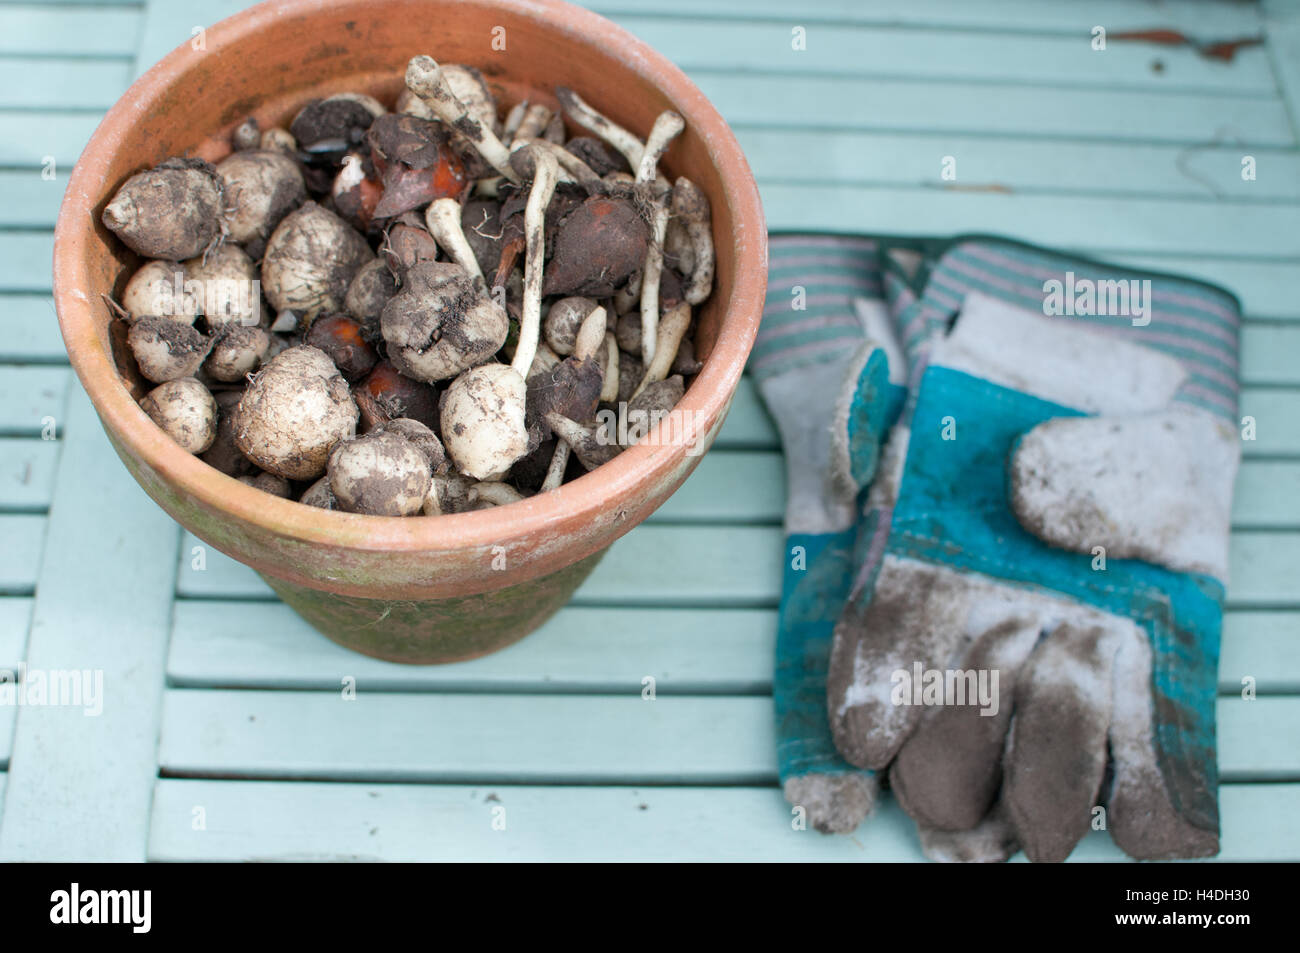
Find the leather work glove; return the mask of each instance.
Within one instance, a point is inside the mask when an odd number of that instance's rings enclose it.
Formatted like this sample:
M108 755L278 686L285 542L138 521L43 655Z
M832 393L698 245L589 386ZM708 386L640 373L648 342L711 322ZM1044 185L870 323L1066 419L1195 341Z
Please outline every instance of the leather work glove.
M1228 292L1186 279L1133 273L995 239L960 240L908 278L898 312L899 338L920 375L902 423L893 431L872 493L887 525L882 546L865 549L834 636L827 688L828 716L836 747L853 766L883 772L906 811L916 820L926 854L939 859L1002 860L1022 847L1032 861L1064 860L1089 828L1105 825L1120 848L1137 858L1204 857L1219 850L1214 705L1232 490L1239 453L1236 428L1238 303Z
M750 365L762 397L777 422L785 450L788 492L784 583L779 615L774 686L780 778L787 801L806 810L808 823L825 832L852 832L873 807L877 784L873 774L848 765L835 750L826 714L827 661L834 625L842 610L853 578L862 492L876 469L878 445L902 406L903 388L890 383L887 351L869 338L889 333L889 325L881 295L874 243L863 239L789 235L771 239L768 300Z

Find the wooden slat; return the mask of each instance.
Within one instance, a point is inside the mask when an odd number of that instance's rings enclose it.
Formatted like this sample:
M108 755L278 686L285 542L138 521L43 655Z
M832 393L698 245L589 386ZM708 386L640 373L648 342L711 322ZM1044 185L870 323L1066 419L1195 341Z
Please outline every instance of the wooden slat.
M849 77L776 76L695 69L690 76L729 122L797 129L838 129L948 132L1109 141L1170 142L1198 145L1222 141L1224 117L1231 117L1234 139L1249 146L1292 146L1296 141L1284 103L1273 97L1250 98L1219 94L1188 94L1100 90L1071 90L1068 95L1046 95L1031 85L994 88L956 83Z
M1300 779L1300 697L1287 696L1283 697L1262 697L1249 701L1238 698L1221 697L1217 704L1217 737L1219 766L1222 779L1260 781Z
M48 295L17 295L0 295L0 363L16 362L67 363L67 357L52 298Z
M1249 384L1300 386L1300 362L1295 357L1300 351L1300 326L1292 325L1249 322L1243 325L1241 339L1240 372L1243 381Z
M844 24L811 28L801 23L802 7L789 9L781 22L697 17L684 29L680 21L663 17L617 16L614 20L689 72L695 68L751 74L796 73L927 79L968 83L1001 83L1070 88L1097 87L1155 90L1206 90L1276 96L1276 85L1266 51L1257 47L1240 51L1229 70L1187 48L1167 47L1157 50L1146 44L1116 41L1102 51L1094 50L1087 30L1070 36L997 32L978 33L899 26L890 29ZM803 48L795 48L793 27L804 25Z
M1242 149L1224 146L1195 148L1131 143L1062 142L992 136L828 130L817 133L814 147L808 148L808 138L786 130L741 125L733 129L756 176L761 181L917 186L951 189L1005 188L1017 192L1116 194L1139 196L1225 197L1248 200L1300 198L1300 156L1292 150L1253 149L1258 177L1248 182L1241 177ZM942 179L944 156L954 157L956 180Z
M1153 200L1131 197L1067 196L872 186L759 183L769 227L775 231L815 231L857 233L899 233L918 236L978 232L996 221L998 229L1032 243L1116 254L1173 253L1191 255L1240 254L1266 256L1300 256L1300 230L1290 227L1300 216L1297 206L1205 200ZM933 168L942 160L936 152Z
M51 266L53 250L53 231L0 231L0 292L40 292L49 293L51 289Z
M127 59L75 59L64 57L30 57L7 55L0 59L0 107L32 109L42 107L46 109L108 109L131 83L131 61Z
M48 508L52 495L55 467L58 457L58 442L36 439L0 438L0 510L22 510L39 511Z
M45 179L40 169L34 168L20 171L0 171L0 194L6 198L0 212L0 228L13 226L53 229L63 194L65 182L63 178Z
M0 831L0 861L124 861L144 859L155 766L158 721L178 533L173 522L140 490L117 459L83 391L69 401L67 443L60 458L48 539L40 566L26 662L43 670L101 670L106 698L102 715L87 718L79 708L21 708L14 739L14 764L21 768L10 776ZM93 475L95 493L87 490L88 475Z
M1235 489L1232 519L1235 528L1300 528L1300 463L1253 460L1245 460L1239 470Z
M1232 576L1227 595L1229 605L1240 607L1300 607L1300 591L1295 582L1300 575L1300 533L1237 531L1231 537L1229 568Z
M29 597L0 597L0 670L12 670L23 660L30 621L32 601Z
M1247 456L1270 455L1295 455L1300 452L1300 390L1279 388L1247 387L1241 392L1240 407L1241 415L1255 418L1257 427L1255 440L1243 442L1243 454Z
M1289 108L1295 127L1300 131L1300 12L1291 0L1265 0L1264 8L1266 17L1266 48L1277 77L1281 93Z
M47 0L45 6L29 5L0 6L0 54L48 54L64 57L87 55L133 57L141 19L139 10L128 7L97 9L93 8L51 9Z
M65 179L102 116L99 110L54 113L16 110L0 110L0 165L44 168L48 156L53 156Z
M32 593L36 578L36 567L40 558L46 527L46 519L43 515L25 514L0 514L0 595L26 595Z
M616 543L575 596L572 604L608 606L622 603L634 606L760 607L777 605L780 593L782 541L780 528L736 526L714 528L643 524ZM1231 583L1227 594L1233 608L1300 607L1300 592L1294 584L1300 568L1300 534L1242 530L1232 533L1230 552ZM192 569L191 548L205 545L186 533L179 560L178 593L184 597L200 597L270 599L274 594L251 569L207 546L204 571Z
M148 859L158 861L302 861L309 860L462 861L917 861L923 859L912 823L887 794L874 814L850 837L821 835L812 830L792 830L790 808L775 787L532 787L516 785L375 785L160 779L156 786ZM1218 861L1292 860L1300 851L1300 815L1295 810L1300 784L1221 786L1222 848ZM1073 860L1118 861L1126 859L1104 832L1092 832L1075 849ZM505 830L494 828L494 808L504 808ZM196 829L196 808L202 808L203 829Z
M355 701L343 701L338 693L170 690L165 694L159 764L163 773L407 781L513 780L523 782L603 781L609 783L767 783L776 776L770 699L754 697L666 697L645 701L639 685L629 687L624 697L569 695L552 696L387 694L359 692Z
M1032 0L928 0L922 4L912 0L819 0L814 4L791 5L785 0L589 0L581 4L608 16L631 15L655 15L676 19L725 16L740 19L770 19L800 23L869 24L879 27L916 26L994 30L999 34L1046 32L1088 36L1094 24L1105 24L1111 32L1154 28L1181 29L1197 35L1213 35L1222 31L1235 36L1258 32L1260 15L1254 5L1201 0L1172 4L1159 0L1091 0L1086 4Z
M683 485L650 519L655 522L685 522L719 524L735 522L777 524L782 520L785 506L784 458L774 451L735 451L718 447L705 455L695 472Z
M221 776L386 781L514 783L769 783L777 779L772 699L765 697L666 696L644 701L636 685L622 695L433 695L358 691L355 700L345 700L340 692L167 690L164 701L159 766L166 775ZM1261 697L1251 701L1222 697L1218 703L1219 769L1225 781L1300 779L1300 697Z
M771 692L776 610L695 610L569 607L511 650L466 663L442 666L408 666L382 662L349 652L320 635L282 603L181 600L176 602L167 671L172 686L196 688L269 688L335 690L350 675L364 691L565 692L620 693L640 687L643 676L654 676L659 694L751 694ZM1243 677L1253 677L1255 690L1262 694L1300 693L1300 613L1235 611L1226 613L1218 687L1224 695L1240 695Z
M1225 616L1219 671L1219 691L1225 694L1240 694L1243 689L1242 679L1248 676L1254 679L1257 692L1300 694L1300 612L1230 611Z
M180 687L254 687L327 690L342 686L341 678L351 675L363 691L562 692L639 693L644 676L654 677L658 694L752 694L770 691L776 618L774 610L567 608L531 636L507 651L462 664L439 666L409 666L382 662L352 653L321 636L284 604L178 600L174 608L174 625L167 670L170 683Z
M44 426L43 419L52 416L60 426L71 377L71 370L61 367L39 366L3 366L0 370L0 433L21 436L39 436Z

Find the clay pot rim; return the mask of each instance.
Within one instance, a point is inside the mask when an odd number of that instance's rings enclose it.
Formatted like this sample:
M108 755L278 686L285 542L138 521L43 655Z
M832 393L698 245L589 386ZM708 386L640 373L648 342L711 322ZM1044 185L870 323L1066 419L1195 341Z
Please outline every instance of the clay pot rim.
M488 546L578 520L585 522L653 489L656 476L685 458L687 447L638 444L599 468L551 492L502 507L434 517L377 517L323 510L272 496L237 481L182 450L143 412L124 385L99 335L86 290L91 284L80 253L84 243L98 241L93 228L94 201L108 174L109 163L138 115L154 106L190 63L184 43L141 76L105 115L71 174L55 230L53 277L56 310L71 362L108 432L129 452L166 481L196 499L239 520L300 542L366 551L445 552ZM555 0L529 0L507 4L494 0L467 0L514 17L559 23L566 31L597 39L662 92L699 136L723 184L724 198L747 233L735 257L735 290L721 318L717 340L704 366L678 407L696 414L699 434L707 433L725 412L738 383L761 317L767 266L766 227L757 187L733 132L700 90L674 64L635 37L595 13ZM310 14L324 6L348 7L359 0L281 0L256 5L206 29L207 56L231 54L245 38L285 16Z

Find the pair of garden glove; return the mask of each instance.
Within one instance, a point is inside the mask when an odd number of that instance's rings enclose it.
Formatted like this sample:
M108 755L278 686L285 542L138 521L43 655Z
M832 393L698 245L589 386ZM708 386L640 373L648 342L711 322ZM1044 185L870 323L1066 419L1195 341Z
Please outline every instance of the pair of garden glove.
M788 472L787 542L774 683L780 778L786 798L822 831L850 833L869 813L883 779L916 822L923 850L935 860L1004 860L1022 848L1031 860L1063 860L1087 831L1102 827L1134 858L1198 857L1218 852L1214 704L1232 489L1237 463L1237 301L1230 293L1189 279L1139 273L991 237L884 247L869 239L795 236L773 238L768 300L750 367L782 436Z

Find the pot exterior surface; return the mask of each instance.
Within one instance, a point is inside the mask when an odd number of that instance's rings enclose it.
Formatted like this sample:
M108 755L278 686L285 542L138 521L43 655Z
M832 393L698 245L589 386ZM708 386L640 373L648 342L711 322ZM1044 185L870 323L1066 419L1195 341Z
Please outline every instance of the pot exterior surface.
M503 649L537 629L562 608L604 555L604 550L548 575L521 584L464 597L435 600L383 600L341 595L288 582L264 573L262 577L281 599L322 634L348 649L388 661L412 664L441 664L471 659Z

